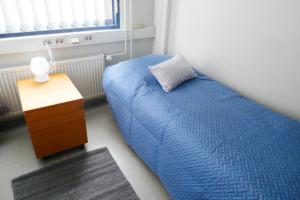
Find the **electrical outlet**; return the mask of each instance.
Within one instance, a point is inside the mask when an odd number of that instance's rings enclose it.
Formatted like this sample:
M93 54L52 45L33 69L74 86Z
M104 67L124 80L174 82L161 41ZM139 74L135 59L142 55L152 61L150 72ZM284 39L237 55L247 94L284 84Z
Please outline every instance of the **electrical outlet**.
M87 42L92 40L93 39L92 35L85 35L84 38L85 41Z

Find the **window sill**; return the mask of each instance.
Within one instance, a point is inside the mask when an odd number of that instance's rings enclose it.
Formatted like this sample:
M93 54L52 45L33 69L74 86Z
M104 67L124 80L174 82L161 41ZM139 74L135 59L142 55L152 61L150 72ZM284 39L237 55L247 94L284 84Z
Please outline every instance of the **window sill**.
M119 42L124 40L124 29L113 29L111 30L102 30L81 32L77 32L56 34L46 35L32 36L28 36L12 38L8 38L0 39L0 54L8 54L40 50L45 49L44 41L51 41L50 48L62 48L67 47L89 45L106 43ZM133 29L133 39L155 38L155 27L149 27L141 28L137 29ZM71 41L72 38L79 38L79 43L73 45ZM130 31L128 31L127 37L130 38Z

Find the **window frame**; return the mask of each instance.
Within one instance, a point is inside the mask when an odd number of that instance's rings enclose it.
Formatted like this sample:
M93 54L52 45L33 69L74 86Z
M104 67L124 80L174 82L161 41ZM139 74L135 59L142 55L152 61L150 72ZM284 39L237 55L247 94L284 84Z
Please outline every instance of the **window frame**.
M0 40L6 38L22 37L27 36L37 36L53 34L61 34L65 33L82 32L90 31L105 30L120 29L121 25L120 12L120 0L112 0L112 13L114 13L113 18L113 25L109 25L98 27L84 27L80 28L60 29L52 30L34 31L26 32L8 33L0 34ZM117 11L115 11L115 2L117 2Z

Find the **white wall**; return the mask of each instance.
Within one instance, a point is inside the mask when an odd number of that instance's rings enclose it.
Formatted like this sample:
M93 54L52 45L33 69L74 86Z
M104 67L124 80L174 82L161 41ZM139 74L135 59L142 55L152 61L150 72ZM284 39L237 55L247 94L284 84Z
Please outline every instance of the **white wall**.
M134 25L138 25L153 26L154 22L154 8L155 0L132 0L133 18L133 23Z
M169 27L170 15L171 7L170 0L155 0L155 12L154 21L156 28L156 37L154 41L153 50L154 53L159 54L163 54L166 52Z
M118 43L111 43L81 46L65 48L53 49L53 53L56 60L69 59L69 58L82 57L88 55L103 53L111 54L115 53L119 53L123 52L124 47L124 43L116 42ZM132 9L133 25L140 24L147 26L154 26L154 0L132 0ZM43 56L48 57L48 53L44 50L39 51L29 52L10 54L0 54L0 68L10 67L15 66L26 65L30 63L30 59L35 56ZM133 44L133 56L135 57L144 55L152 53L153 43L153 39L141 39L139 40L135 40ZM129 55L121 57L115 57L112 63L115 63L129 58ZM129 17L129 5L127 0L127 20ZM122 13L123 4L124 0L120 0L121 3L120 8ZM122 25L124 24L122 21ZM129 22L129 20L126 21ZM129 23L126 24L129 25Z
M168 45L168 54L174 54L180 52L194 65L202 72L222 82L243 94L275 110L300 120L300 1L295 0L195 0L172 0L171 17Z
M113 43L108 43L91 45L71 47L65 48L52 49L54 60L60 60L69 59L88 56L91 55L95 55L104 53L105 54L118 54L124 52L124 42L115 42ZM33 51L20 53L8 54L0 54L0 69L3 68L19 66L28 65L32 57L42 56L48 59L50 58L46 50L42 50L38 51ZM133 41L133 57L137 57L145 55L152 53L153 39L141 39ZM114 57L112 62L108 63L108 65L112 64L117 63L123 60L129 59L129 43L127 46L127 56L120 56Z

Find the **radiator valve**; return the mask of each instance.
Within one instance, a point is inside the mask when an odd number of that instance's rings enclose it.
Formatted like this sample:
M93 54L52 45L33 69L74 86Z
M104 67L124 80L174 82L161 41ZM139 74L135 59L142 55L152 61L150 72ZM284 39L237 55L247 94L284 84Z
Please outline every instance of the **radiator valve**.
M112 61L112 56L110 55L106 55L105 58L107 61Z

